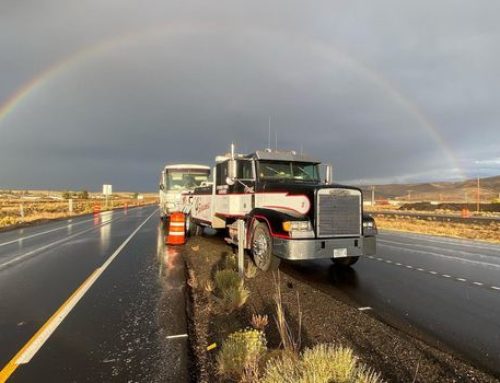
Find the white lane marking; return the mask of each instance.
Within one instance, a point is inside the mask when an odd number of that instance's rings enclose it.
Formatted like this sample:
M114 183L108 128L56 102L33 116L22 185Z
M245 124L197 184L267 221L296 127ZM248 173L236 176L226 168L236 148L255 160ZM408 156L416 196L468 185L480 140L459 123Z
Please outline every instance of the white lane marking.
M365 311L372 310L372 307L368 306L364 306L366 307L359 307L358 310L361 311Z
M414 234L406 232L397 231L393 231L389 233L384 233L384 231L381 231L380 237L389 236L405 237L411 239L416 239L433 243L448 245L454 245L489 250L499 250L500 246L496 244L484 243L486 242L463 239L453 238L448 238L437 236L433 236L422 234Z
M377 259L376 257L377 261L382 261L382 258L377 257Z
M20 255L1 264L0 265L0 270L11 265L20 261L30 256L46 249L57 245L65 242L73 238L81 235L101 227L110 223L122 217L118 217L104 222L99 225L83 230L61 239L38 248L32 250L26 253Z
M467 282L467 279L458 277L452 277L451 275L447 274L439 274L438 272L434 271L430 270L432 271L428 271L428 273L446 278L452 278L458 281L463 282ZM422 268L416 268L410 265L403 265L399 263L395 263L395 265L403 266L409 269L414 269L420 271L426 271ZM486 285L484 283L475 281L471 283L477 286L484 286ZM486 286L494 290L500 291L500 287L494 286ZM377 260L381 260L385 262L386 263L392 263L391 261L385 260L382 258L377 258ZM368 307L366 308L359 308L357 309L361 311L370 309L372 308Z
M167 336L166 339L172 339L183 338L188 337L188 334L177 334L179 335L175 335Z
M137 233L158 210L157 208L152 214L143 221L115 251L106 261L103 265L95 270L90 276L63 305L61 310L56 315L44 328L32 342L28 348L16 359L16 364L24 364L28 363L67 316L95 282L99 278L109 265L130 241Z
M391 247L397 249L401 251L409 252L418 253L426 255L433 255L439 257L452 259L457 260L464 263L468 263L476 265L489 267L493 268L500 269L500 264L496 264L485 262L472 260L461 257L457 257L433 252L407 248L399 246L387 244L381 244L381 246Z
M8 245L14 243L22 241L39 236L50 233L56 231L65 229L69 226L75 226L88 222L93 221L93 219L89 219L87 220L86 220L74 223L69 223L66 225L42 232L18 238L7 242L1 243L0 242L0 247Z

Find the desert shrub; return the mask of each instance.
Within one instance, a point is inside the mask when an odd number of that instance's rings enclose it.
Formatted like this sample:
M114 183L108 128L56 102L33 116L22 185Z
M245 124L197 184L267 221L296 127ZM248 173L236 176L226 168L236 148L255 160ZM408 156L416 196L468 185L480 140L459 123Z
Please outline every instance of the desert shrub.
M250 293L244 286L244 281L235 270L226 269L215 272L215 279L216 294L220 300L218 300L221 310L227 312L231 312L243 306L246 302Z
M89 197L89 192L87 190L83 190L79 193L78 194L78 198L83 199L88 199Z
M246 302L249 296L250 292L244 286L240 286L236 288L230 288L223 291L222 298L220 301L220 305L223 311L227 312L231 312L242 307Z
M301 377L300 368L297 366L299 362L295 356L286 352L278 353L278 356L271 358L267 361L263 377L258 381L261 383L296 383L300 381Z
M267 326L268 324L268 317L269 316L265 315L254 314L256 313L252 314L251 323L252 327L256 328L255 329L263 331Z
M265 336L262 331L251 329L246 329L230 334L222 346L221 350L217 356L217 367L219 375L239 381L255 381L258 376L258 372L259 361L265 353L267 349Z
M215 275L215 284L218 291L222 296L224 291L232 289L236 289L241 286L242 286L243 282L242 278L241 278L237 272L231 269L224 269L216 272Z
M224 259L224 269L235 270L239 269L238 268L237 263L237 259L236 255L232 254L228 254Z
M265 383L291 382L304 383L377 383L381 382L380 375L362 364L358 360L350 348L325 344L321 344L305 350L301 355L299 360L293 357L293 354L285 353L278 357L269 360L266 366L264 374L260 382Z

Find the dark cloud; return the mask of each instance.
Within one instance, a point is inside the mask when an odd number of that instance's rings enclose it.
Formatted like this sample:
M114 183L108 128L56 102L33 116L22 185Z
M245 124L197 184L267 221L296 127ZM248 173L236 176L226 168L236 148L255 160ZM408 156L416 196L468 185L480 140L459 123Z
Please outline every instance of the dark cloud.
M469 176L498 174L497 124L500 119L498 87L500 27L494 17L500 10L497 2L408 2L388 1L290 2L180 2L110 2L86 1L74 3L48 2L8 2L0 16L0 100L7 100L14 91L42 71L85 48L78 60L71 60L21 102L0 123L0 187L24 187L97 188L104 182L114 183L116 189L154 189L159 171L165 162L190 161L212 163L214 156L225 151L232 140L246 153L267 145L269 116L280 147L303 150L335 166L336 179L360 182L454 178L460 175L457 165Z

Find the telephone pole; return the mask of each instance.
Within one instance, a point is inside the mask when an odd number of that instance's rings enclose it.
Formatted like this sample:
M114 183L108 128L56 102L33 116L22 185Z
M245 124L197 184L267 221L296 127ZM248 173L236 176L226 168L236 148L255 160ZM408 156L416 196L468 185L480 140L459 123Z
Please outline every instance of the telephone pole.
M372 207L375 206L375 186L372 186L371 195L371 205Z
M478 176L477 179L477 207L476 212L479 213L480 209L480 180Z

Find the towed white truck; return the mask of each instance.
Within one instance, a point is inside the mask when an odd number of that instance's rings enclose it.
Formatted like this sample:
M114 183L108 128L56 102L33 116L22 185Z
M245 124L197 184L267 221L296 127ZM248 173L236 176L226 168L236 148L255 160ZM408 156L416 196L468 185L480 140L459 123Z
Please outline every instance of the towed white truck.
M237 220L244 220L244 247L252 253L256 266L265 271L277 268L280 259L303 260L330 258L336 264L347 266L354 264L362 255L375 255L377 229L373 218L363 213L362 193L359 188L330 183L330 167L326 167L325 180L320 175L320 162L308 156L291 151L273 151L268 149L245 155L234 153L234 146L230 153L216 158L216 165L212 172L213 184L199 187L183 195L183 210L187 215L191 234L199 233L202 226L220 230L228 229L228 243L238 244Z
M171 213L182 210L181 201L181 194L185 192L192 191L195 187L206 185L210 176L210 166L195 164L173 164L165 166L161 173L159 185L159 194L161 217L162 220L167 220Z

